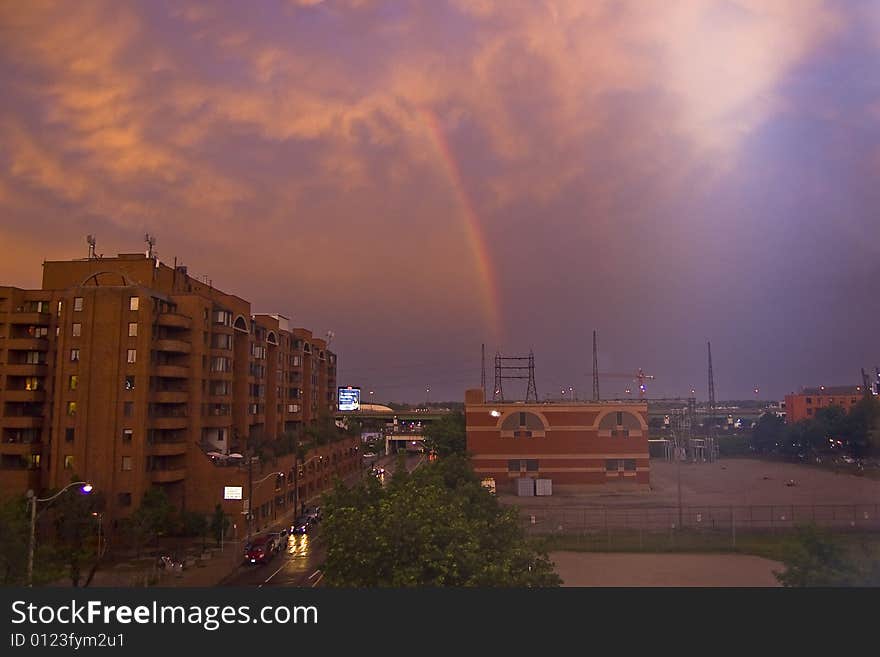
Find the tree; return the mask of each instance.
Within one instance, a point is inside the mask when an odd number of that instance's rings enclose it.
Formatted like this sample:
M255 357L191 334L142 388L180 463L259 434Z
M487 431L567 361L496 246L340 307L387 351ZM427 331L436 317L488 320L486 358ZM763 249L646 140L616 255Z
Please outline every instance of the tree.
M99 491L86 495L71 491L60 496L47 511L53 519L54 536L51 542L54 561L68 576L73 587L79 587L83 579L83 570L87 568L85 585L88 585L97 569L100 558L97 549L96 515L105 509L105 499ZM72 481L80 479L75 476Z
M424 430L424 444L427 449L441 458L455 454L464 455L467 448L465 415L461 412L456 412L441 418L435 422L427 425Z
M27 500L22 496L0 499L0 583L4 586L24 585L27 565L27 551L22 547L28 545L29 537L29 517Z
M770 412L761 415L753 432L751 438L751 445L757 453L770 453L776 451L778 445L782 444L785 433L785 421L774 413Z
M227 530L230 523L223 510L221 504L216 504L214 512L211 519L210 530L216 541L218 547L221 545L223 536Z
M159 487L153 487L146 491L138 508L130 517L129 525L134 534L137 546L137 552L139 557L142 543L149 538L157 542L160 535L169 533L173 531L175 518L175 510L163 489Z
M773 571L777 579L784 587L851 586L859 582L859 573L854 563L846 558L841 548L827 536L820 532L814 524L797 528L797 542L788 551L783 559L785 570L781 572Z
M324 535L327 541L327 556L324 569L326 581L330 586L361 587L557 586L560 582L547 555L526 538L520 526L516 511L503 509L493 495L483 488L464 457L452 455L416 469L397 485L383 488L373 476L351 489L339 483L325 501Z

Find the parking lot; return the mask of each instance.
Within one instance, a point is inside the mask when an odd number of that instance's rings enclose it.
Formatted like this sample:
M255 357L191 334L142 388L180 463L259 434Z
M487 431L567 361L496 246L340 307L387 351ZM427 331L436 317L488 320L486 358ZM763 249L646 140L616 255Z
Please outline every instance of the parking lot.
M618 506L635 507L662 507L677 506L679 474L681 482L681 503L686 506L721 506L800 505L874 505L880 503L880 480L848 473L838 473L810 465L751 459L724 459L711 463L683 463L679 466L661 459L651 459L651 490L631 490L613 489L565 491L554 488L553 495L548 497L518 497L507 494L498 495L502 503L541 508L557 506L600 507Z

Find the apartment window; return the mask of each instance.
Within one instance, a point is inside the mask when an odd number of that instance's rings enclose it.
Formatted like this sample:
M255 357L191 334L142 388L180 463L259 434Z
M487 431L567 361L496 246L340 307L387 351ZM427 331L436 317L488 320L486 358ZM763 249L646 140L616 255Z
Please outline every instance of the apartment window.
M125 390L133 390L135 387L135 377L130 375L125 377Z
M122 471L132 471L132 456L122 456L121 461L122 461L121 466Z
M72 326L72 333L73 337L77 337L81 336L81 331L82 327L81 323L73 323Z
M526 465L526 471L530 472L534 472L538 471L538 460L534 459L528 459L525 461Z
M36 351L31 351L26 353L26 363L31 364L43 364L46 362L44 353Z
M619 467L617 459L606 459L605 463L606 471L610 472L614 472L618 471Z
M30 457L30 466L29 464L30 469L39 469L41 456L38 454L31 454Z
M136 350L134 349L128 349L127 352L127 363L132 364L136 363Z
M132 502L132 494L129 492L122 492L118 494L118 505L121 507L126 507L131 506Z
M71 427L65 428L65 441L70 443L74 442L75 436L75 429Z
M77 348L73 348L75 349L71 349L71 353L70 358L71 362L78 362L80 359L80 350Z
M806 414L810 416L813 415L813 410L812 408L808 408L807 410L806 408Z
M520 472L520 459L513 459L508 461L508 472Z
M123 408L125 417L132 417L134 413L134 402L126 401Z
M136 337L138 334L138 325L135 321L128 324L128 337Z
M133 436L133 429L123 429L122 434L122 440L123 444L131 444Z
M137 311L139 308L139 298L135 296L131 296L129 300L129 309L132 311Z
M295 413L299 412L299 405L295 404L288 404L288 413Z
M30 391L34 391L39 390L40 386L39 382L40 380L36 377L27 377L25 380L25 390Z
M70 391L76 390L78 386L78 375L70 375L68 385Z
M74 299L73 306L73 310L76 311L82 311L83 307L83 298L81 297L75 297Z
M73 401L67 402L67 416L75 416L77 412L77 402Z
M636 463L635 459L624 459L623 465L625 471L636 471Z
M74 459L73 455L64 455L64 469L68 470L72 470L74 463Z
M57 317L60 317L62 312L63 306L63 302L59 300L57 304Z
M807 397L806 400L806 404L810 405L811 403L812 405L812 399L811 397Z

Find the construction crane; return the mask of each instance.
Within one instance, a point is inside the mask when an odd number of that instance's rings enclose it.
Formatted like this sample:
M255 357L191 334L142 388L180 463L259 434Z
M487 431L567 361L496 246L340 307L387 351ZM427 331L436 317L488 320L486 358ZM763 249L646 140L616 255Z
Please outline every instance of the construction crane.
M654 375L645 374L642 368L639 368L636 372L624 373L599 373L599 377L616 378L625 378L638 383L639 395L640 398L644 398L647 390L645 381L655 379ZM631 390L628 386L625 394L631 394Z

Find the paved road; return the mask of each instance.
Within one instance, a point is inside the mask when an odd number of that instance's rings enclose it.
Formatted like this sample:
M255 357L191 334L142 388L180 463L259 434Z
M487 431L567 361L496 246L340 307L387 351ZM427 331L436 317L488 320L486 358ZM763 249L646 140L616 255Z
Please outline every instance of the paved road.
M307 535L298 535L290 536L285 549L265 565L253 565L243 563L236 573L224 582L224 586L258 586L314 587L320 586L323 575L320 569L326 556L326 547L320 536L320 524L314 531ZM389 473L379 478L387 482L396 462L394 457L386 458L380 462ZM423 460L423 456L409 456L406 461L406 467L409 472L415 469ZM346 483L351 484L359 478L359 473Z

